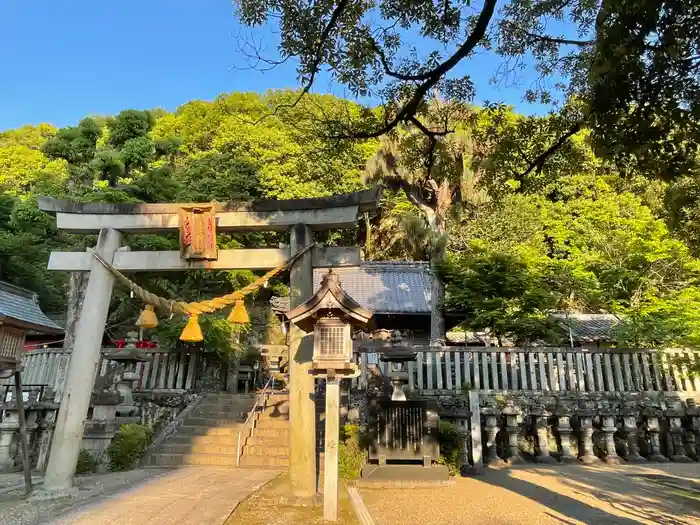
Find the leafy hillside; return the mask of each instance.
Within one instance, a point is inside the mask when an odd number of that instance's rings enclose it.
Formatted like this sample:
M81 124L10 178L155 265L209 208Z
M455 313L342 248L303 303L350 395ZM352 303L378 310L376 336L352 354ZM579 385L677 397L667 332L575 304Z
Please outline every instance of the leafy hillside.
M633 172L595 156L583 131L539 168L524 174L523 166L545 148L557 133L557 122L549 118L523 117L504 107L474 108L456 117L454 135L437 141L437 148L428 151L408 128L378 139L339 141L319 134L314 116L336 110L335 98L328 96L307 97L304 103L290 108L294 92L271 92L263 95L242 92L222 95L212 102L192 101L172 112L126 110L113 117L86 118L75 126L58 130L47 124L0 132L0 279L36 290L46 311L61 312L65 307L66 276L45 271L50 250L82 250L96 239L58 233L51 218L36 209L36 197L43 195L88 202L234 201L267 198L280 199L321 196L355 191L375 180L388 186L380 214L360 220L358 232L332 232L319 240L331 244L362 244L367 259L429 259L436 250L446 249L443 271L446 284L446 307L464 313L466 326L489 328L502 335L526 340L547 335L546 312L553 310L620 312L630 319L621 335L631 344L697 343L700 336L696 204L688 179L660 183L649 173ZM137 275L141 283L163 296L191 299L224 293L251 282L251 271ZM287 240L283 234L220 235L220 247L274 246ZM121 289L114 294L110 324L129 326L140 309ZM126 239L132 249L177 249L175 237L140 236ZM445 220L444 232L436 236L431 229L429 207L435 204ZM254 299L263 305L272 293L285 293L283 277Z

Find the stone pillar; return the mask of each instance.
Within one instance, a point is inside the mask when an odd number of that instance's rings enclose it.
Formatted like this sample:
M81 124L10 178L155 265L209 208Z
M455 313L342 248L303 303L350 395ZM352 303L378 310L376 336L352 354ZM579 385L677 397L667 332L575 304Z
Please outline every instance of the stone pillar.
M292 496L309 501L316 495L316 445L314 379L310 373L313 350L313 334L308 334L293 324L288 333L289 349L289 373L290 467L289 473ZM313 295L313 274L311 249L295 262L290 271L290 308L295 308ZM291 229L291 254L294 255L313 242L311 229L307 225L299 224Z
M16 470L15 465L15 457L17 453L19 445L19 418L16 410L5 410L3 419L0 423L0 472L12 472Z
M660 428L659 419L660 411L652 407L645 407L643 414L645 418L646 430L649 436L651 452L648 459L653 462L664 463L670 460L661 454L659 434L660 432Z
M508 443L506 457L506 461L510 464L518 464L523 462L523 458L521 457L518 442L519 429L518 418L521 413L520 409L512 403L508 403L503 409L503 413L506 417L506 431L508 438Z
M604 434L605 452L605 461L610 464L619 464L621 461L616 451L614 435L617 430L615 419L615 414L606 402L599 412L601 419L601 429Z
M54 408L50 408L48 407L42 411L38 424L38 435L37 458L36 469L40 471L44 471L49 454L49 448L53 434L58 405Z
M479 403L479 394L473 391L469 391L469 408L471 416L471 435L472 457L473 465L475 470L478 471L482 470L484 465L483 457L482 442L481 419L481 411Z
M579 422L580 439L579 452L579 460L585 464L594 464L600 462L600 458L595 455L594 451L592 438L594 430L592 422L594 415L593 411L586 408L577 410L577 414Z
M675 462L688 463L693 461L686 454L684 448L682 419L685 415L681 407L673 407L666 410L665 414L668 419L669 425L669 431L671 435L673 448L673 452L671 456L671 461Z
M625 460L631 463L643 463L647 461L644 457L639 454L638 436L639 430L637 426L637 411L633 408L627 407L622 409L621 413L623 418L623 429L626 434L626 444L627 452Z
M549 448L548 437L548 425L547 423L549 414L542 405L533 405L531 409L531 415L533 424L537 438L538 448L538 455L536 461L540 463L557 463L556 459L551 456Z
M326 382L325 428L324 485L324 521L338 521L338 498L339 494L338 477L338 455L340 392L340 379L336 377L329 377Z
M694 399L687 399L686 401L687 409L686 414L688 429L694 435L694 452L696 460L700 460L700 409L698 408Z
M570 410L566 407L562 405L556 407L555 411L557 418L557 429L560 439L562 451L559 459L563 463L574 463L576 460L572 453L571 446L571 435L572 431L571 422L571 415Z
M496 439L499 430L498 425L498 421L500 413L496 408L488 407L482 410L485 420L486 442L486 462L488 466L502 466L504 462L498 455Z
M75 343L68 370L44 482L44 491L58 493L72 489L77 460L82 440L84 425L100 358L100 351L114 280L114 276L94 257L90 266L90 275L80 316L75 331ZM121 235L117 230L104 229L100 233L95 251L106 261L111 263L120 243Z

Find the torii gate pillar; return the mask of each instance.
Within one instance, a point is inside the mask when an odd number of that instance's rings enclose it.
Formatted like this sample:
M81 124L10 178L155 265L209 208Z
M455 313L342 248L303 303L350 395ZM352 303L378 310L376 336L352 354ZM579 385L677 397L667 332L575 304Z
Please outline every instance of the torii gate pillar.
M81 312L76 328L73 348L44 480L44 491L58 493L71 490L82 439L86 415L88 411L92 389L100 359L100 351L115 277L94 257L91 263L87 287ZM121 233L113 229L105 229L100 232L95 251L106 261L111 263L121 243Z
M316 449L314 379L310 372L312 366L313 342L313 335L307 333L291 323L289 334L289 401L290 423L290 468L289 473L292 495L301 500L309 500L316 495ZM313 272L311 251L308 252L296 261L290 270L290 309L300 305L313 295ZM298 224L291 229L291 254L294 255L313 242L311 228L304 224Z

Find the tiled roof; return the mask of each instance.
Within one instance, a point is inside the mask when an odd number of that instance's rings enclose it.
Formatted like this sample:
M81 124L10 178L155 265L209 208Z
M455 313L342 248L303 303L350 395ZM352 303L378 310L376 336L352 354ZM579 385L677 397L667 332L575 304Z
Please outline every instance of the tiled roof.
M616 315L610 314L590 314L570 313L567 318L566 314L561 313L551 315L558 320L559 320L565 332L564 337L569 338L569 329L571 332L571 338L576 342L582 343L591 342L612 342L614 339L613 333L613 328L620 323L620 319Z
M550 316L558 321L562 329L561 335L565 342L569 342L569 328L571 332L571 339L577 344L604 342L614 342L613 328L620 323L620 319L612 314L592 314L568 313L568 319L566 313L555 313ZM498 342L486 332L477 332L452 331L447 333L447 340L452 343L463 344L470 344L492 346ZM512 341L503 341L507 345L511 345Z
M64 330L57 324L46 316L39 306L36 295L32 292L16 286L0 281L0 318L4 318L21 322L28 325L34 330L49 333L59 333Z
M372 311L376 314L430 314L430 276L427 263L413 262L367 262L358 267L336 268L332 270L338 274L343 290L363 307ZM275 297L272 301L273 307L281 311L289 311L289 298ZM324 269L314 269L314 292L320 287L323 276L328 270Z

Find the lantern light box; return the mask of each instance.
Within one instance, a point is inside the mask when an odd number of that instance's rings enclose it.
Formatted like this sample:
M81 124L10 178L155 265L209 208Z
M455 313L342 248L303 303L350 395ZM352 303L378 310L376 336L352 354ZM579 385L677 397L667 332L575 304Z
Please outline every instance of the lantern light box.
M355 301L342 289L338 275L331 270L324 277L319 289L309 300L286 313L289 320L307 332L314 332L313 368L319 370L333 370L337 372L353 369L352 329L371 330L373 312L365 309Z

